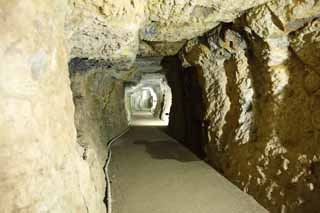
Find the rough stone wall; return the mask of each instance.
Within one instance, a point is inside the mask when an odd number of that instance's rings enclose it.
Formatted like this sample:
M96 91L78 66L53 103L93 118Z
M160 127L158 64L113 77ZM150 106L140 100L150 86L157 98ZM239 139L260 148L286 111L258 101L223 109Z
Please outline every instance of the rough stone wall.
M114 137L118 135L125 130L128 124L124 102L124 91L122 79L116 79L113 74L117 71L108 69L106 66L100 66L99 62L95 61L81 60L73 60L70 64L70 69L71 87L73 94L73 98L75 106L75 122L77 133L77 142L82 148L82 158L89 165L90 173L90 177L96 189L95 194L101 202L98 204L104 205L103 200L105 199L106 187L104 168L108 152L107 147L107 143ZM130 74L126 73L127 77Z
M68 77L67 52L65 47L64 24L65 10L67 6L63 0L26 0L22 1L16 0L0 0L0 58L0 157L1 170L0 175L0 212L6 213L19 212L106 212L100 205L101 201L97 199L94 186L90 177L88 164L82 160L76 140L76 131L74 123L74 109L70 87L70 81Z
M319 102L318 92L320 85L318 68L319 64L319 20L315 17L319 2L303 1L295 1L290 4L286 1L272 1L267 4L250 10L232 25L224 25L213 30L204 37L188 41L180 55L185 67L191 66L195 68L202 86L206 111L204 118L204 123L209 124L208 129L209 142L206 149L210 164L217 168L228 178L245 191L251 194L261 203L272 212L318 212L318 202L320 195L319 187L320 183L319 173L320 155L318 120L319 113L318 106Z

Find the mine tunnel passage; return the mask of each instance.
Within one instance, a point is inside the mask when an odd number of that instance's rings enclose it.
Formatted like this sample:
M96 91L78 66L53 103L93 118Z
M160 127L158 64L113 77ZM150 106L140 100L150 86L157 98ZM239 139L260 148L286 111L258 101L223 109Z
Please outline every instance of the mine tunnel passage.
M0 213L21 212L81 213L112 213L110 202L114 204L115 213L214 213L265 212L256 202L252 204L250 196L272 213L320 213L320 181L320 0L145 0L2 0L0 4L0 53L1 57L0 68ZM112 183L107 181L108 161ZM114 196L106 200L106 194L113 192ZM227 179L217 175L216 170Z
M167 60L158 72L142 72L137 80L125 83L124 99L128 122L130 127L123 135L115 140L110 148L113 154L109 170L110 176L110 183L108 203L110 210L117 213L150 213L158 212L175 213L179 212L190 213L200 212L202 213L223 212L229 213L240 212L246 213L267 212L256 203L251 197L242 192L220 175L205 162L199 158L201 148L201 126L198 122L201 114L197 108L202 107L201 103L189 103L195 100L201 102L201 95L198 91L196 76L191 75L192 71L183 76L176 59L172 58ZM189 88L196 91L188 95L188 90L182 88L185 83L189 84ZM167 135L182 136L180 142ZM194 85L190 85L190 81L195 81ZM180 105L185 102L188 106Z
M202 89L198 78L197 71L193 68L184 68L179 57L138 57L132 70L120 71L111 67L105 62L82 59L75 59L69 64L74 102L76 111L75 118L78 136L77 140L83 150L82 159L89 162L96 158L92 150L96 149L103 158L99 159L99 165L103 168L106 185L100 184L104 187L103 198L109 213L164 213L175 213L179 212L190 213L200 212L205 213L221 212L232 213L255 213L266 212L253 198L243 192L213 169L205 160L205 147L207 143L207 131L203 121L204 109L202 97Z

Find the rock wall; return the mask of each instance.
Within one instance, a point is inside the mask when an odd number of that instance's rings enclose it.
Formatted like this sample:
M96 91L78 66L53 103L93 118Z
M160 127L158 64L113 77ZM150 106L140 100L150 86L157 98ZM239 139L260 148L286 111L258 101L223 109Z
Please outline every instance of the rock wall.
M67 6L65 1L59 0L26 0L22 1L14 0L9 1L3 0L0 4L0 42L0 132L0 163L1 167L0 176L0 212L6 213L19 212L106 212L96 194L95 188L90 176L89 165L83 160L76 141L76 131L74 123L74 110L67 64L68 58L65 46L64 25L64 17Z
M77 142L82 148L82 158L89 166L91 180L95 187L95 196L99 197L101 208L104 206L103 200L105 199L106 187L104 168L107 157L107 143L114 137L118 135L125 130L128 124L126 113L124 106L124 95L123 80L115 78L114 73L116 71L110 69L96 61L74 59L70 63L70 69L71 87L73 94L73 98L75 106L75 122L77 133Z
M197 72L202 86L204 102L206 110L203 123L208 125L208 135L209 141L205 148L210 163L243 190L251 194L262 204L272 212L318 212L319 189L320 181L319 175L320 155L318 120L318 92L320 85L318 68L319 62L319 20L315 15L319 13L318 2L298 1L291 3L287 1L271 1L270 3L251 9L233 24L224 24L208 33L204 37L189 40L180 54L184 67L193 67Z

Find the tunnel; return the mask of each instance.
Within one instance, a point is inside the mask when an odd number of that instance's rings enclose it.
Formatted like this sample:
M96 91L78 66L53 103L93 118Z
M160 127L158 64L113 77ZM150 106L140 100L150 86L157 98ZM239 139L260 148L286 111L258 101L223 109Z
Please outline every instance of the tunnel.
M0 0L0 193L0 213L256 213L320 213L320 107L320 1L315 0L128 0Z
M125 87L125 100L126 112L128 117L128 121L129 125L137 125L146 126L150 125L161 126L168 126L169 120L169 116L172 100L172 96L171 89L168 84L165 74L161 73L145 73L147 74L142 74L141 78L135 83L129 82Z

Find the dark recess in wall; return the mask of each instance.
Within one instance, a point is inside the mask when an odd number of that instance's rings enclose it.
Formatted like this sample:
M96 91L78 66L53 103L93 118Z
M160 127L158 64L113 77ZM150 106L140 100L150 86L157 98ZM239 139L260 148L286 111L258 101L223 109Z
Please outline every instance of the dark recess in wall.
M168 129L168 134L175 138L182 143L198 156L199 158L203 159L207 156L204 151L204 146L208 141L206 132L207 130L203 123L204 107L202 97L202 91L198 81L197 74L194 68L183 68L178 57L174 56L170 57L165 57L162 62L162 65L166 71L166 76L172 91L172 104L170 112L170 119Z

